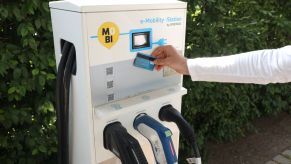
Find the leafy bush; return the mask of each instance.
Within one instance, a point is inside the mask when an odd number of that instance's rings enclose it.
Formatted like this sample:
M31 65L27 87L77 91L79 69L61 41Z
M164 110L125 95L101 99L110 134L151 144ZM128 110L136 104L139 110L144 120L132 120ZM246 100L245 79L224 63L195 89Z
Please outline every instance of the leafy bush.
M233 54L255 50L270 48L276 48L291 44L291 1L262 0L250 1L241 1L237 0L231 1L227 0L189 1L188 6L186 53L187 57L216 56ZM203 151L204 158L206 154L204 149L208 140L219 141L231 141L238 137L245 135L247 131L253 129L251 125L251 121L256 118L266 115L273 115L282 111L291 111L291 84L273 84L265 86L260 85L240 84L230 84L199 82L192 82L189 77L185 77L184 85L189 91L183 100L183 114L192 124L195 128L199 144ZM184 157L189 151L183 141L180 151L180 161L183 162Z
M0 94L0 163L55 163L57 147L54 102L55 78L55 63L54 59L52 34L48 4L48 0L0 0ZM186 53L188 57L211 56L224 55L260 49L280 47L291 43L291 2L287 0L267 0L246 1L232 0L200 0L192 1L188 0L187 48ZM197 134L200 147L205 148L205 144L208 140L223 141L229 141L243 135L252 127L249 121L267 114L271 115L283 111L290 111L291 100L290 95L291 88L290 84L275 84L266 86L254 85L207 83L203 82L192 82L189 77L185 77L184 85L188 90L188 95L184 97L183 106L183 114L194 126ZM180 151L181 164L189 151L183 141Z
M0 159L1 163L48 163L55 158L57 149L56 135L55 114L53 104L55 81L55 62L53 52L53 45L51 25L48 4L47 0L29 0L23 1L17 0L1 1L0 10L0 55L0 149Z

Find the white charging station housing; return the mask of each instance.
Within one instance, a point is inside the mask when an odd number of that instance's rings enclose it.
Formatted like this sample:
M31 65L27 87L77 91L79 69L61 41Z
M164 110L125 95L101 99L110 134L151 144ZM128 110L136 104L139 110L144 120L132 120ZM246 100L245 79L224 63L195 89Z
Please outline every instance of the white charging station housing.
M171 103L177 110L181 111L181 98L187 91L182 86L182 76L169 68L165 68L160 71L151 71L133 66L133 63L138 52L150 54L157 46L172 45L184 56L186 19L186 3L174 0L128 0L124 1L114 0L69 0L50 2L56 61L58 66L61 55L61 40L65 40L74 44L76 51L77 73L72 78L70 105L69 135L70 163L77 164L121 163L116 156L103 147L103 131L105 126L118 120L139 142L149 163L156 163L149 142L133 128L133 121L138 114L145 113L159 121L158 114L160 107ZM179 140L179 132L177 127L172 123L160 122L173 131L172 139L177 153L178 152Z

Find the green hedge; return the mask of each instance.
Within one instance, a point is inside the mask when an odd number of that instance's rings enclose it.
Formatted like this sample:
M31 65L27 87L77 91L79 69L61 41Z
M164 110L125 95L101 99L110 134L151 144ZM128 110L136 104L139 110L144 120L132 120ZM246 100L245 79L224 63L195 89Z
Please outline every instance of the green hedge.
M186 51L187 57L218 56L269 48L276 48L291 44L291 0L286 0L281 1L273 0L252 0L248 1L232 0L222 0L192 1L188 0L188 9ZM274 115L282 111L291 111L291 84L285 84L258 85L244 84L230 84L199 82L192 82L190 78L186 77L184 81L184 85L189 91L183 100L183 114L192 124L195 128L199 144L202 149L204 159L207 159L206 146L207 141L231 141L246 134L249 130L253 130L251 123L253 119L266 115ZM183 141L180 151L180 159L181 163L189 151Z
M57 147L54 103L55 85L55 66L51 25L47 0L0 0L0 114L0 163L55 163ZM291 9L291 2L287 0L259 0L242 2L238 0L198 0L189 2L188 10L187 40L187 49L186 53L188 57L209 56L214 56L222 54L230 54L258 49L279 47L284 45L291 44ZM183 106L183 114L194 126L197 133L200 147L205 148L205 144L208 140L221 141L229 141L243 135L252 127L249 121L267 114L272 115L282 111L290 111L291 97L291 86L287 84L262 86L254 85L226 84L198 82L191 82L190 77L185 77L184 85L189 91L188 95L184 97ZM180 154L181 163L189 151L183 141L181 145Z
M37 163L53 163L56 157L57 147L55 117L55 113L53 105L54 101L55 79L55 64L53 46L52 33L48 3L46 0L1 0L0 10L0 78L0 163L26 163L30 164Z

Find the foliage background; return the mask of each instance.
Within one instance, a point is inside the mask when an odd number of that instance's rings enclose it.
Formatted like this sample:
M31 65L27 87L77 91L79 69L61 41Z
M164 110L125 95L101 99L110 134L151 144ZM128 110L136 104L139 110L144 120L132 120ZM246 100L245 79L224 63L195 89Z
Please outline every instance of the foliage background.
M291 44L291 0L251 0L247 1L233 0L188 0L187 39L186 38L187 48L186 53L187 57L195 57L216 56L233 54L255 50L270 48L276 48ZM185 77L184 85L189 91L183 100L183 114L192 124L195 128L198 141L203 153L203 159L207 159L207 141L231 141L239 137L246 135L248 131L254 130L251 121L259 117L266 115L275 115L280 112L285 111L291 112L291 84L270 84L266 86L262 85L238 84L207 83L203 82L192 82L190 77ZM184 141L181 143L180 156L181 163L189 151Z
M0 163L30 163L55 163L57 147L54 103L55 83L55 64L53 50L52 32L48 4L48 0L0 0L0 138ZM291 0L285 0L252 0L248 1L232 0L188 0L187 45L186 56L191 57L225 55L267 48L275 48L291 44ZM195 128L199 144L205 158L207 154L205 150L207 141L230 141L246 134L252 129L251 120L266 115L273 115L282 111L291 111L291 84L274 84L265 86L255 85L208 83L202 82L192 82L189 77L185 77L184 85L188 90L188 95L183 98L183 114ZM185 157L190 153L183 140L180 145L180 160L183 164Z
M57 147L55 117L55 113L53 105L54 101L55 81L55 63L54 59L52 33L48 4L47 0L0 0L0 65L0 161L5 164L14 163L26 163L30 164L37 163L55 163Z

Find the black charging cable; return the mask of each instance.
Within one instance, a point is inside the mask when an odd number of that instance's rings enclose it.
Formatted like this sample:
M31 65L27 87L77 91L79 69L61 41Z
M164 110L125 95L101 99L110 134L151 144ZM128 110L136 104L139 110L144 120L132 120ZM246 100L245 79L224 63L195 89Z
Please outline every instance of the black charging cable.
M186 121L180 113L180 112L175 109L172 105L166 105L161 108L159 112L159 119L163 121L172 122L176 123L181 133L190 146L191 144L193 157L187 159L188 163L193 163L200 164L201 162L201 158L199 150L196 142L194 130L190 124Z
M62 55L58 66L57 78L56 91L56 107L57 117L58 139L58 164L69 164L69 108L69 101L70 91L71 77L76 74L76 54L74 45L71 43L66 41L62 41L61 47L61 51Z

